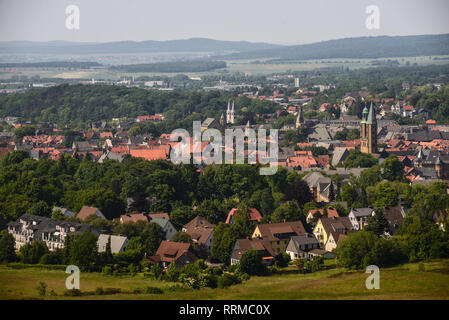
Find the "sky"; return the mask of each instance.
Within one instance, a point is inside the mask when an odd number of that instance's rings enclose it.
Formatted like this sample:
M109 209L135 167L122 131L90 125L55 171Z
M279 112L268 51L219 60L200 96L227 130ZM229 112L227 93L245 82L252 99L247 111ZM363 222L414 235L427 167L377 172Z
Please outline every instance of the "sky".
M83 42L104 42L130 40L136 41L151 40L170 40L200 37L222 40L262 42L281 44L301 44L348 37L387 35L408 35L449 33L449 0L265 0L117 0L0 0L0 41L28 40L33 41L48 41L59 40ZM79 7L79 30L69 30L66 26L66 8L71 4ZM368 29L365 25L368 15L365 11L368 5L376 5L379 9L379 29Z

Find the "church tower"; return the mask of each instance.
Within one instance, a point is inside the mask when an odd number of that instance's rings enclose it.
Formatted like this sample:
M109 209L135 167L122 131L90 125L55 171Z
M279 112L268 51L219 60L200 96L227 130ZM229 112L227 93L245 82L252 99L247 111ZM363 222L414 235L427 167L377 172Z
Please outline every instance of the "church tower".
M377 149L377 122L376 117L375 108L371 102L369 112L365 106L362 115L361 126L360 130L361 142L361 152L366 153L376 153Z
M304 120L302 107L301 106L298 112L298 116L297 116L295 128L297 129L303 125L304 124Z
M235 108L234 101L232 101L232 108L231 106L231 102L229 101L228 100L228 105L226 115L226 123L234 124L235 122Z

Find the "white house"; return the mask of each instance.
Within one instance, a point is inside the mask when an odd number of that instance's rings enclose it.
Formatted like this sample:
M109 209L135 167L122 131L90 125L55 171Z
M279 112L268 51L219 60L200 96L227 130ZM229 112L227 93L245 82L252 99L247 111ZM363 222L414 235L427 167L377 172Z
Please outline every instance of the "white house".
M374 215L374 209L372 208L353 208L350 212L348 216L349 219L352 225L354 230L361 230L367 223L367 221L369 217Z

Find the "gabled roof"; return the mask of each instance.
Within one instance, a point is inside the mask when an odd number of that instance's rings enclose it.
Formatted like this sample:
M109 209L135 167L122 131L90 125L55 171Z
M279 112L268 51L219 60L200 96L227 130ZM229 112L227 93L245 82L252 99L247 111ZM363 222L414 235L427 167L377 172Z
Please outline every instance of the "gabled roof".
M240 260L242 255L248 250L253 249L257 251L262 254L262 258L273 258L276 254L273 249L269 241L265 239L237 239L232 253L232 259Z
M286 250L294 252L298 252L303 251L300 247L300 246L305 245L319 245L319 241L314 237L315 236L310 234L307 234L303 235L295 236L291 237L290 241L287 246Z
M167 159L167 155L164 149L133 149L131 150L130 151L130 155L134 157L142 158L149 161L156 160L160 159L165 160Z
M371 216L374 211L374 209L372 208L355 208L351 209L351 211L354 215L356 217L367 217Z
M199 216L197 216L194 218L189 222L183 226L183 229L196 228L194 227L210 228L214 228L215 226L215 225L209 222L204 218Z
M111 252L114 253L119 253L125 246L128 240L127 237L121 236L102 234L100 234L97 242L98 252L105 252L107 243L108 243L110 237L111 241Z
M132 222L143 221L148 222L149 220L147 216L141 213L134 213L136 214L132 214L122 215L120 217L120 222L123 223L128 222Z
M307 233L301 221L294 221L292 222L271 223L265 224L259 224L257 227L263 239L271 241L279 240L279 236L283 235L288 236L299 235L303 235Z
M157 218L169 220L169 216L168 213L162 212L160 213L151 213L147 215L149 216L151 220Z
M262 217L259 211L255 208L250 208L250 221L254 221L261 222L259 221L263 218ZM235 215L238 210L238 208L232 208L227 217L226 223L228 224L231 223L231 217Z
M79 213L78 213L76 217L81 220L83 220L92 215L96 215L98 211L99 212L98 216L104 218L105 218L99 209L95 207L85 206L83 206Z
M353 227L348 217L330 218L321 217L320 220L326 233L329 235L333 232L340 232L341 229L343 233L346 232L351 231Z
M401 210L400 206L395 206L397 207L386 207L382 209L385 218L389 221L391 225L396 225L401 226L404 222L404 218L401 212Z
M167 241L163 240L165 241L162 241L155 255L160 257L160 261L167 262L171 263L172 262L179 258L183 253L190 250L190 244L188 243L177 242Z

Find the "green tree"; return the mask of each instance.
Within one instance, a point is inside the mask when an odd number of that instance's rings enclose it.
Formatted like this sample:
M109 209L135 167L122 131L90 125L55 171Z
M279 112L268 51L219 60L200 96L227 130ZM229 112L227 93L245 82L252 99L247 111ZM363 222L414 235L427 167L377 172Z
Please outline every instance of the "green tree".
M246 273L249 275L261 275L265 274L266 270L266 266L263 264L262 259L260 255L257 251L253 249L250 249L245 252L241 256L239 268L242 273Z
M405 181L404 168L404 167L403 163L398 160L397 156L393 155L390 155L389 157L385 159L381 166L383 170L383 178L390 181L398 181L402 182Z
M34 264L38 263L43 255L49 253L49 250L45 242L39 241L33 241L30 245L30 243L26 244L20 248L19 253L20 258L22 263L29 264Z
M97 261L98 252L97 245L97 237L93 234L89 232L84 232L84 233L74 236L70 245L70 263L79 267L81 271L86 271L93 270L95 266L95 262Z
M364 227L366 231L370 231L379 236L383 235L384 233L389 231L389 223L387 219L385 218L381 209L376 209L374 215L368 218L368 225Z
M293 201L289 201L283 204L274 211L271 217L271 220L273 223L287 221L296 221L301 220L302 216L301 217L301 212L297 202L294 199Z
M10 262L14 262L17 258L15 252L15 241L13 236L6 231L5 230L0 232L0 263Z
M192 239L190 235L184 232L180 231L180 232L175 233L172 238L171 241L175 242L192 243Z

